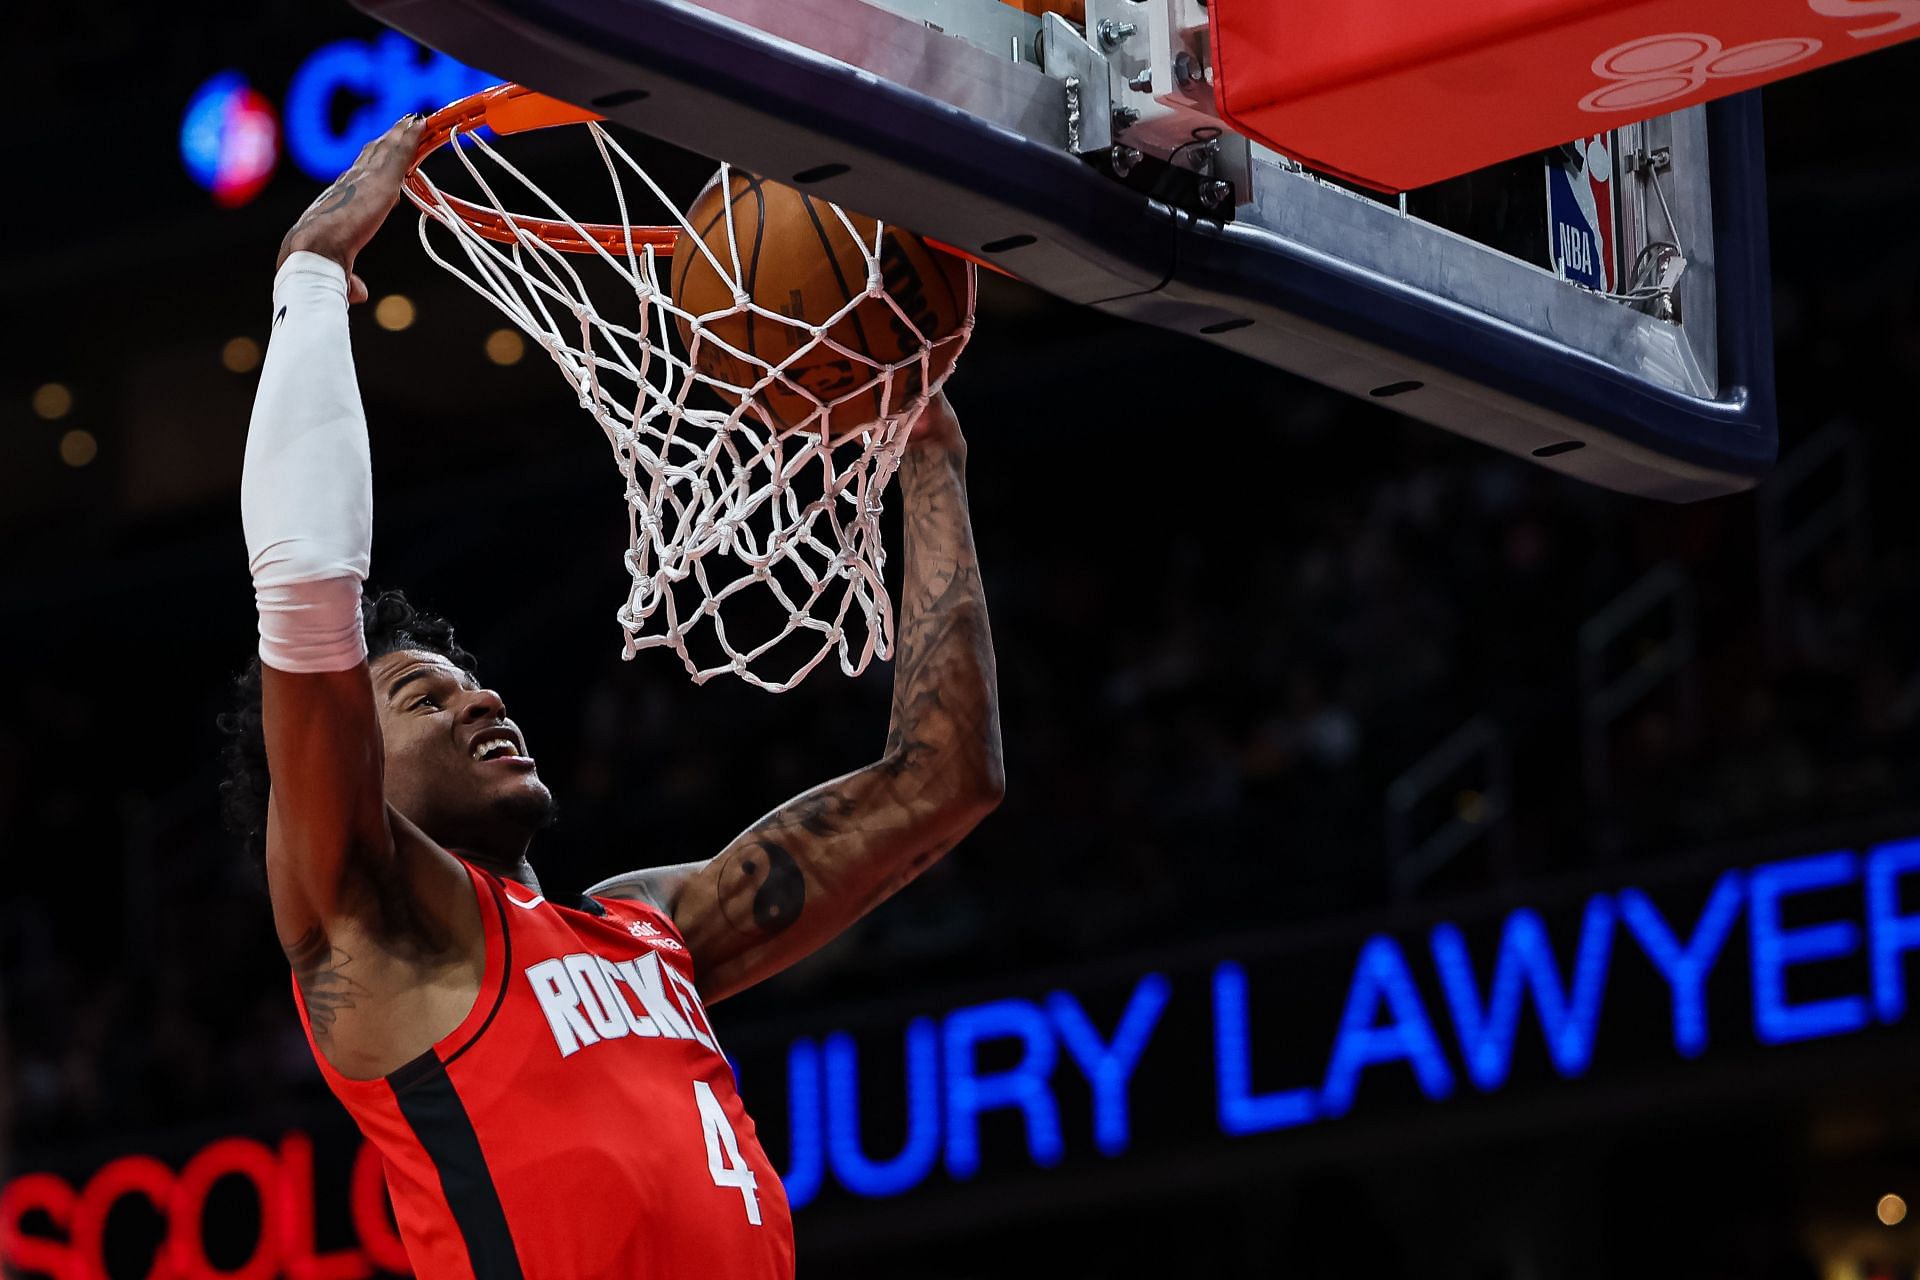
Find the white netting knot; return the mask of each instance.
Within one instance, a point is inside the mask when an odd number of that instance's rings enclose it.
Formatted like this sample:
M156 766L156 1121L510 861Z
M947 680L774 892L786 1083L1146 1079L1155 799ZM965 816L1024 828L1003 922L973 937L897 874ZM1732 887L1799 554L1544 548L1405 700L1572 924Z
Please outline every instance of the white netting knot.
M829 205L866 260L866 290L823 323L803 323L754 301L744 283L731 215L723 245L702 242L699 251L733 293L729 310L697 316L677 305L665 285L672 259L632 225L625 182L636 179L687 237L695 234L684 213L602 125L587 125L611 181L623 232L609 243L592 235L481 134L458 134L448 147L480 194L463 201L505 216L497 185L533 198L540 218L592 245L591 253L561 251L510 216L511 244L489 238L456 211L458 202L420 172L420 239L431 257L482 296L546 351L603 431L619 468L629 517L628 596L615 615L625 634L625 657L654 646L673 649L697 683L727 672L770 691L791 688L832 652L849 676L892 654L892 620L879 527L883 498L912 422L941 384L972 328L973 270L965 271L967 302L958 331L931 341L888 292L881 259L886 228L858 229L847 213ZM879 299L921 346L907 359L884 363L835 340L836 327L856 308ZM771 362L726 340L714 326L742 314L805 335L780 360ZM803 362L827 350L865 375L828 398L806 386ZM757 396L772 394L811 406L797 425L772 426L755 412ZM853 402L878 405L878 419L840 430L833 410ZM718 187L731 200L734 183L723 165ZM699 360L706 343L726 359ZM489 178L484 160L505 176Z

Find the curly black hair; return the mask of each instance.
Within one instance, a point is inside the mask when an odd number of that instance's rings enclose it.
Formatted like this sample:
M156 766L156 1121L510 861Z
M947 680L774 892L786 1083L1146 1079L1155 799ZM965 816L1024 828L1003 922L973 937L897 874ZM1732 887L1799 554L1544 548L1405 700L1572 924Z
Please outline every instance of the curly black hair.
M217 726L227 740L223 753L225 776L220 787L223 816L229 828L239 835L252 861L264 873L266 824L270 783L262 713L261 665L256 655L234 681L234 707L217 718ZM477 676L476 658L457 643L452 624L442 616L417 607L398 590L373 591L363 591L362 622L370 659L402 649L424 650L444 656L469 674Z

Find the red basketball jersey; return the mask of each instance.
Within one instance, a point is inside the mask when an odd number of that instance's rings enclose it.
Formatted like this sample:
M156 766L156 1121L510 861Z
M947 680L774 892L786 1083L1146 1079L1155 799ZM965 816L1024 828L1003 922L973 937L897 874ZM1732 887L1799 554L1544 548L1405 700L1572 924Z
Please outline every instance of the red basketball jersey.
M486 963L479 996L463 1024L425 1054L381 1080L343 1078L314 1047L324 1077L382 1156L397 1225L417 1275L433 1280L583 1280L587 1278L783 1280L794 1272L792 1226L784 1190L759 1143L698 995L685 942L664 913L632 901L583 898L574 906L556 904L467 863L485 926ZM295 998L311 1044L311 1027L296 985Z

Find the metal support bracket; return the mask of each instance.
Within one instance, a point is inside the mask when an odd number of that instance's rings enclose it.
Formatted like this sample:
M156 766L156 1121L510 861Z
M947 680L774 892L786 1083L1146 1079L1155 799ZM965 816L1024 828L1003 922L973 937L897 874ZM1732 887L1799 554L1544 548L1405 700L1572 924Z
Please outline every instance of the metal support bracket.
M1067 85L1068 148L1080 156L1105 150L1112 146L1112 106L1107 59L1075 26L1056 13L1042 16L1038 37L1041 67L1045 74Z

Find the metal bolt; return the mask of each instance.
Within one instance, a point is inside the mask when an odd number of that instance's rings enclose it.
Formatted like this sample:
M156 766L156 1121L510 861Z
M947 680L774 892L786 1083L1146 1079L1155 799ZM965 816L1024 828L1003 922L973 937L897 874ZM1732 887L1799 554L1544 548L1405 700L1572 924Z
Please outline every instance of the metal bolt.
M1210 209L1216 209L1231 202L1233 194L1233 185L1226 180L1212 179L1200 183L1198 191L1201 204Z
M1173 74L1177 84L1184 86L1201 77L1201 71L1197 62L1188 52L1182 51L1175 54L1173 64Z
M1153 87L1153 72L1148 69L1137 72L1128 79L1128 87L1137 92L1150 92Z
M1140 112L1132 107L1122 106L1113 109L1112 116L1112 127L1114 131L1119 132L1131 127L1139 122Z
M1112 169L1116 175L1123 178L1129 175L1143 156L1138 149L1124 145L1117 145L1112 148L1110 159Z
M1135 23L1117 21L1110 19L1102 19L1097 26L1097 33L1102 44L1111 47L1124 42L1136 33L1137 27Z

